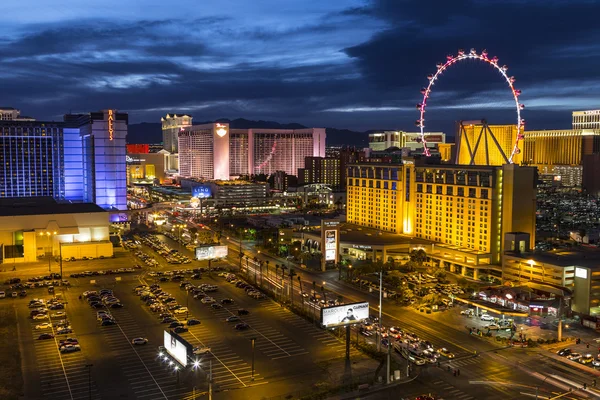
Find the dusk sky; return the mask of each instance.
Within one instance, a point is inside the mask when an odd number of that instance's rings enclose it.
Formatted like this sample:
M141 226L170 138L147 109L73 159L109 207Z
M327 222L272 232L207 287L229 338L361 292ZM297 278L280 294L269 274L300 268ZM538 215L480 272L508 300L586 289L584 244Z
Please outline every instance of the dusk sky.
M38 119L60 120L63 113L114 108L130 113L130 122L159 122L161 116L169 112L190 112L198 122L218 118L261 119L358 130L386 128L416 131L416 103L420 102L420 88L427 84L427 74L435 72L435 65L460 49L487 49L490 56L496 55L516 79L516 87L521 89L528 129L570 128L572 110L600 108L600 0L454 0L450 1L356 0L169 0L26 0L3 2L1 10L0 41L0 106L13 106ZM516 115L510 91L498 72L480 61L466 61L449 70L435 86L426 115L426 130L453 133L454 120L485 118L491 123L515 123Z

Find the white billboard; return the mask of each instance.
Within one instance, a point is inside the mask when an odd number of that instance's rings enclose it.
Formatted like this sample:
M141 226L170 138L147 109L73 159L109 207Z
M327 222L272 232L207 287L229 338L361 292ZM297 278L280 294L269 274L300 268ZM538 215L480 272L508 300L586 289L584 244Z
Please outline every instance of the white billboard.
M575 277L581 278L583 279L587 279L588 276L587 269L576 267L575 270Z
M186 345L168 331L164 331L164 347L167 352L184 367L187 365L187 356L188 350Z
M337 230L325 230L325 261L336 261L337 243Z
M355 303L332 307L322 308L321 311L321 324L326 327L334 327L357 323L368 318L369 316L369 302L361 302L359 303Z
M205 260L223 258L227 257L228 253L228 246L214 246L211 245L207 246L196 247L196 260Z

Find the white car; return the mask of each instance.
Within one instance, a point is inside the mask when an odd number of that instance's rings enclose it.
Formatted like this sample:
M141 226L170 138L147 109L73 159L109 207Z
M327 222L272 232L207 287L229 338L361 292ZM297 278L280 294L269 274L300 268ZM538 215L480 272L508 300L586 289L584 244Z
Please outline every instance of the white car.
M44 322L44 323L37 325L36 325L35 329L37 330L44 329L48 329L52 328L52 324L49 322Z
M494 317L488 314L484 314L482 315L481 315L480 319L484 321L494 321Z
M211 297L205 297L203 298L202 298L201 302L204 304L208 304L216 302L215 301L215 299Z
M139 337L132 339L131 343L134 345L144 345L148 343L148 339L140 337Z
M188 308L186 307L181 307L179 308L174 310L174 313L177 314L184 314L189 312Z
M71 352L80 351L81 349L80 345L76 344L68 344L60 347L60 352L63 353L67 353Z
M59 311L52 314L51 315L52 318L61 318L66 317L66 312L62 311Z
M42 313L32 316L34 320L39 320L48 319L48 314Z
M211 348L209 347L195 347L193 350L193 354L196 355L201 355L206 354L211 352Z

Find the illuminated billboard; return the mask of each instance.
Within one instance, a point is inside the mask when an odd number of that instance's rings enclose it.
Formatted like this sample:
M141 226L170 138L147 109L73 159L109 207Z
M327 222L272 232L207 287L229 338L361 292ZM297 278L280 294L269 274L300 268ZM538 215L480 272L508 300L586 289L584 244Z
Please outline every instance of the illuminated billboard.
M338 230L325 230L325 261L335 261L337 252L337 238Z
M199 198L197 199L209 198L212 194L210 186L206 185L200 185L192 187L192 197Z
M164 348L166 352L183 366L186 367L188 360L188 345L177 335L168 331L164 331Z
M359 303L346 304L344 305L331 307L321 308L321 324L326 327L335 327L358 323L368 318L369 316L369 302L361 302Z
M589 278L588 277L588 273L587 269L576 267L575 270L575 277L585 279Z
M207 260L214 259L223 258L227 257L228 253L228 246L211 245L206 246L201 246L196 248L196 260Z

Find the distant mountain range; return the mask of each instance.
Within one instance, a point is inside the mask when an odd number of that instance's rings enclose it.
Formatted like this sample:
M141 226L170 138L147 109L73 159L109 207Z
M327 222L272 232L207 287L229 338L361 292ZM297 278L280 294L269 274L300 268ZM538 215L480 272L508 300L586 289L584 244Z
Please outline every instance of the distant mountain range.
M368 134L393 129L384 129L370 130L363 132L353 131L348 129L326 128L326 141L328 146L339 146L343 145L360 147L368 147ZM162 132L161 123L145 123L131 124L128 127L127 143L133 144L154 143L162 143ZM255 129L259 128L268 129L302 129L307 127L297 123L291 123L283 124L273 121L256 121L239 118L234 120L224 119L195 123L195 125L205 124L217 122L229 123L231 129ZM447 137L447 142L454 142L453 137Z

